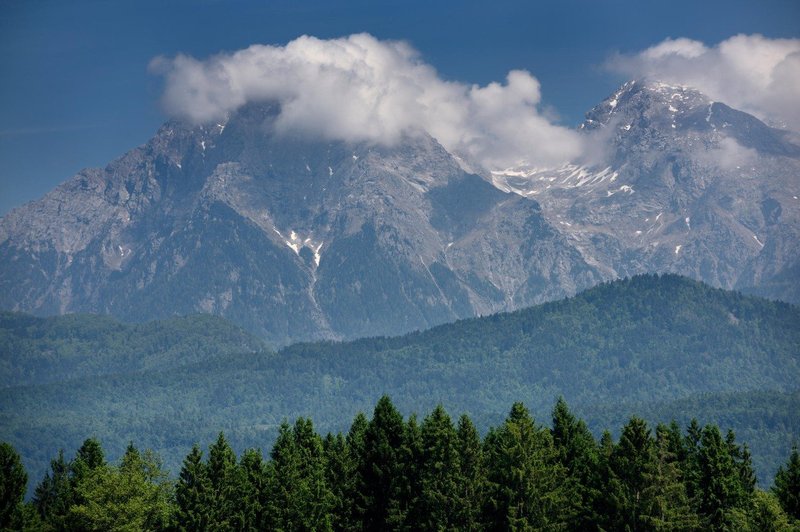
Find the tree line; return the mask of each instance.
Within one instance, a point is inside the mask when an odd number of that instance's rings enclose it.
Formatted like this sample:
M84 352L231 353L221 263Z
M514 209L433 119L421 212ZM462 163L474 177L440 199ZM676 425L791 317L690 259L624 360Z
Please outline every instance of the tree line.
M766 492L757 487L747 445L739 445L732 430L722 434L717 426L691 422L684 432L675 422L650 428L645 421L634 416L624 425L616 442L607 431L598 441L560 398L553 408L551 427L536 423L523 403L515 403L504 421L481 437L467 414L454 421L440 405L421 420L413 415L405 419L386 395L377 402L371 419L358 413L347 433L319 435L308 418L283 423L268 457L258 449L246 449L238 458L222 432L205 453L196 444L185 458L178 478L171 481L154 452L140 451L131 443L118 464L108 464L99 441L88 438L69 462L61 451L27 503L23 500L28 479L17 453L8 443L0 444L0 530L609 530L800 530L800 459L796 447L776 475L774 487Z

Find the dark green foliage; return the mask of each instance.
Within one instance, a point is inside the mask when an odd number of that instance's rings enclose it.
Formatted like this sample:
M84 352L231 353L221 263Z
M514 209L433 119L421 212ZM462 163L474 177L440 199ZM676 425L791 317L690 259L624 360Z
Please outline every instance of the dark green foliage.
M646 499L651 491L651 484L655 466L655 447L649 428L644 420L634 417L624 426L620 438L611 455L609 463L609 481L607 486L609 502L614 511L613 529L622 530L642 530L646 525L648 508L652 502Z
M12 447L0 445L0 456L17 474L10 507L17 506L13 528L36 530L499 530L792 530L792 520L781 507L784 493L797 494L790 472L798 468L797 450L793 450L786 469L780 468L773 493L755 489L746 446L740 446L731 430L723 438L717 426L691 423L685 436L675 423L657 425L654 436L643 418L631 417L616 444L608 431L597 442L561 399L556 404L550 429L536 424L526 406L515 402L506 420L481 439L470 418L463 414L456 427L440 404L418 424L413 414L406 421L386 395L379 400L371 420L357 414L346 437L339 433L321 438L308 418L298 418L293 427L284 422L266 463L257 449L243 451L240 461L222 432L210 447L206 463L197 444L186 457L176 485L168 482L157 455L129 444L118 466L108 465L97 440L87 439L69 464L61 453L36 491L35 504L40 514L19 503L21 466ZM4 486L15 483L4 477Z
M800 520L800 455L796 446L794 446L791 453L788 461L785 465L780 467L776 473L774 491L784 511L790 516L795 519Z
M535 424L528 410L520 403L515 403L506 420L500 427L487 435L484 451L487 466L486 505L486 525L492 529L559 529L572 519L572 511L566 487L567 471L560 463L549 430Z
M330 510L335 501L326 481L325 461L321 438L314 432L311 420L299 418L292 429L286 422L281 425L278 438L271 452L271 465L267 490L267 523L270 528L285 530L329 530L332 526Z
M402 415L395 408L388 396L382 396L378 402L364 434L364 443L363 456L359 460L358 476L361 484L358 488L356 505L364 512L359 516L366 530L384 530L402 523L403 516L400 499L407 480L404 475L405 465L402 461L406 430Z
M459 493L460 459L458 451L458 435L449 416L441 405L438 405L431 414L424 419L421 428L422 446L418 472L420 479L419 502L415 510L418 516L416 528L422 530L456 529L460 507Z
M19 528L21 524L23 511L22 504L26 489L28 478L20 459L19 455L11 445L5 442L0 442L0 530Z
M240 530L247 531L265 530L267 526L266 515L266 491L268 482L265 464L260 449L248 449L242 455L239 466L241 483L237 491L238 500L235 508L240 517Z
M484 489L486 482L484 461L480 437L476 428L468 416L464 414L459 419L457 431L458 472L456 478L456 510L454 528L460 530L469 531L480 530L480 511L484 495Z
M221 529L239 530L243 525L243 516L239 514L240 488L241 483L235 453L221 431L215 442L210 446L208 455L207 472L211 488L211 502L210 507L211 519L218 524Z
M600 480L598 473L600 460L595 440L584 421L576 418L572 413L563 398L559 398L553 410L551 431L559 462L566 468L568 479L566 485L570 491L569 498L574 508L574 519L567 524L574 529L586 529L590 523L596 522L594 507L600 495Z
M202 460L202 452L196 444L185 458L175 489L176 506L175 523L178 530L189 531L198 531L207 530L213 518L210 512L212 506L213 496L212 488L206 467Z
M53 529L58 530L64 530L66 517L74 499L74 489L70 477L70 465L64 457L63 451L59 451L57 458L52 460L50 470L36 488L34 494L33 503L43 522Z
M750 494L750 488L742 484L741 470L732 451L732 442L722 439L719 429L713 425L709 425L702 432L698 461L699 469L699 483L700 497L699 512L706 528L716 530L723 530L731 527L733 520L732 511L746 505Z
M423 411L440 402L450 411L469 412L481 432L503 420L499 413L521 397L539 420L550 414L551 398L563 395L596 435L605 427L621 427L634 411L653 425L675 418L683 428L689 421L687 412L731 429L751 444L752 462L765 486L800 430L800 396L796 384L800 379L800 311L795 307L719 290L672 275L642 277L601 285L572 298L508 314L469 320L397 338L371 338L354 342L302 344L271 352L233 354L244 340L210 319L197 317L127 327L101 318L92 328L90 316L41 320L15 314L0 344L0 378L15 388L0 388L0 436L18 449L32 478L42 478L58 448L77 448L89 433L101 438L109 451L108 461L117 460L129 439L160 452L171 471L179 471L182 459L195 441L210 441L223 429L237 451L274 442L281 419L314 413L315 426L324 433L344 431L356 412L371 409L375 398L389 392L401 412ZM62 380L34 386L43 373ZM20 360L32 357L33 370Z
M264 348L263 342L223 319L207 315L197 315L139 324L124 324L108 316L76 314L46 318L39 318L19 313L0 311L0 382L0 386L20 386L119 373L147 370L153 368L166 369L203 361L230 353L255 352Z

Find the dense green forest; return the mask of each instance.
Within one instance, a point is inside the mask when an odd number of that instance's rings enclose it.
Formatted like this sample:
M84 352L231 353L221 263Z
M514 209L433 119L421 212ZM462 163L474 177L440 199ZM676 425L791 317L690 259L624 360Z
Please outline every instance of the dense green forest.
M263 342L225 321L208 315L197 315L141 324L123 324L108 316L74 315L40 318L20 313L0 311L0 387L48 383L76 378L145 370L151 368L168 369L230 353L256 352L265 349Z
M308 417L282 423L268 457L258 448L247 449L238 457L222 432L205 453L196 444L184 458L178 479L171 480L162 468L158 455L129 444L118 464L108 464L99 440L87 438L70 461L61 451L51 462L50 469L38 483L32 501L24 503L26 473L14 448L0 443L0 528L24 530L375 530L712 530L761 531L800 530L800 458L795 447L776 475L773 490L758 490L747 444L739 445L734 433L692 420L684 431L674 422L651 427L640 417L629 418L615 441L607 431L598 440L560 398L552 411L549 427L537 422L523 403L514 403L505 420L481 438L469 415L453 421L441 404L423 418L403 417L386 395L379 400L370 419L359 412L346 433L319 435Z
M294 345L278 351L232 353L230 349L214 354L214 336L171 335L165 321L163 337L174 337L173 353L202 344L199 354L166 357L162 364L156 355L130 370L108 350L108 367L124 368L105 375L79 368L56 381L0 388L0 438L15 445L33 479L42 477L57 449L76 449L88 435L102 439L110 460L119 460L130 440L158 452L173 475L194 443L211 440L223 429L237 453L249 447L269 445L279 436L282 420L313 416L320 431L344 431L357 411L368 411L381 394L390 394L403 415L427 411L440 402L450 411L467 412L481 433L502 422L502 412L515 401L523 400L538 419L547 416L555 397L563 396L598 438L605 427L621 427L632 414L640 414L652 424L676 419L684 427L691 416L734 431L749 442L760 485L767 488L791 444L800 437L800 308L713 288L675 275L650 275L604 284L568 299L512 313L473 319L395 338L374 338L345 343L327 342ZM31 328L5 326L3 345L31 345ZM74 328L85 321L88 329L97 317L73 316ZM52 339L70 338L71 327L65 325ZM201 332L214 331L216 318L208 318ZM104 318L110 334L122 326ZM13 374L3 374L4 382L15 382ZM130 342L149 342L134 335ZM4 351L3 360L18 356ZM227 346L235 348L237 336ZM35 320L14 314L19 320Z

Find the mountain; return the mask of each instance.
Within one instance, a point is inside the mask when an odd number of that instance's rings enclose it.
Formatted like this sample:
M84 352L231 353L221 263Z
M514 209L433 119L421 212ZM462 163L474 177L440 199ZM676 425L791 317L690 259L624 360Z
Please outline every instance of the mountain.
M33 478L40 478L59 447L75 450L87 436L98 436L113 458L120 455L129 441L159 450L174 474L193 443L210 441L223 429L238 451L253 446L268 448L282 420L311 415L320 431L346 430L358 410L368 411L384 392L405 412L428 412L440 402L453 414L468 413L482 430L500 422L510 403L523 400L541 422L547 419L557 397L562 396L595 432L621 427L631 414L645 415L650 422L676 420L685 426L690 416L734 430L750 447L762 482L770 479L800 433L800 351L800 307L709 287L675 275L647 276L603 284L573 297L519 311L466 320L399 337L299 344L279 350L203 357L179 365L170 357L108 375L84 366L54 382L0 388L0 440L10 441L22 454ZM6 344L24 345L35 341L42 330L52 330L50 344L76 336L67 322L57 327L8 327ZM98 317L96 335L117 340L120 325ZM125 354L110 351L105 363L110 367L122 367ZM182 345L192 345L206 338L183 334ZM175 321L160 325L165 332L183 327ZM55 370L60 362L55 357L49 362Z
M800 147L790 132L771 128L754 117L712 100L693 88L646 81L630 82L588 113L580 129L596 140L603 163L554 169L514 168L492 173L496 186L538 200L546 219L579 250L584 260L611 279L646 272L675 272L718 286L800 303Z
M718 286L799 302L800 150L787 134L688 88L632 81L589 113L582 129L602 162L552 169L520 168L476 173L427 134L408 135L394 146L339 142L274 132L278 108L268 103L244 106L223 123L194 126L174 120L164 125L151 141L101 169L85 170L39 200L17 209L0 219L0 308L44 315L77 312L108 313L125 320L140 321L203 311L223 316L279 347L294 341L397 334L463 318L516 309L573 294L601 281L644 272L678 272Z
M131 321L202 311L222 315L279 345L298 339L349 338L373 334L395 334L461 318L557 298L598 282L600 277L544 218L537 202L500 191L477 175L469 174L434 139L422 134L390 148L277 135L270 129L277 113L268 105L252 105L240 110L225 124L192 127L176 122L167 123L146 146L133 150L103 170L86 170L41 199L9 213L0 224L0 307L43 314L102 311Z

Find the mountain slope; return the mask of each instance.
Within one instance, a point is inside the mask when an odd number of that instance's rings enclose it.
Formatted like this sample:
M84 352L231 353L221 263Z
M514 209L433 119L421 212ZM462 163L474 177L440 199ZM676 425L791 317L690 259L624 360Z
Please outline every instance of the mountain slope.
M226 355L170 369L151 367L146 371L69 380L37 386L0 389L0 439L8 439L22 452L29 470L42 472L59 446L75 449L88 434L100 437L110 452L122 452L128 439L161 450L174 471L193 443L211 440L217 431L224 429L238 448L269 444L283 419L312 415L322 431L346 429L357 411L369 409L378 396L387 392L404 412L424 412L441 402L452 412L468 412L482 428L499 421L510 403L523 400L540 419L546 418L557 396L561 396L597 430L621 426L627 415L645 413L654 421L687 414L685 407L704 394L703 404L718 406L699 410L704 422L716 422L739 433L746 432L762 479L770 478L800 430L796 416L800 375L800 308L721 290L668 274L607 283L571 298L511 313L467 320L400 337L363 339L355 342L299 344L274 353Z
M0 223L0 307L43 314L71 312L107 312L127 320L142 320L200 311L222 315L279 345L297 339L350 338L372 334L394 334L564 296L601 279L543 218L537 202L502 192L475 175L467 173L435 140L424 134L405 138L398 146L386 147L287 136L271 131L276 109L266 104L245 106L224 124L192 127L178 122L167 123L147 145L132 151L102 170L86 170L42 199L9 213Z
M71 315L43 318L13 312L0 312L0 388L35 385L74 379L154 369L167 370L231 353L254 353L265 348L264 344L258 339L226 321L210 315L196 315L134 325L123 324L107 316Z
M585 260L612 278L646 272L676 272L723 288L734 288L792 302L800 302L800 146L792 143L787 132L771 128L754 117L714 101L692 88L647 81L628 82L589 113L581 129L602 148L602 163L585 166L573 165L554 170L519 168L494 173L493 180L501 188L539 200L546 218L579 249Z
M222 315L278 347L299 341L399 334L459 319L519 308L573 294L600 281L647 272L676 272L718 286L800 303L800 149L788 135L687 87L632 81L588 113L582 128L594 153L590 163L553 169L515 168L477 175L427 134L408 135L394 146L339 142L275 131L276 107L269 103L246 105L223 123L194 126L176 121L167 122L149 142L101 169L85 170L43 198L13 211L0 220L0 308L44 315L71 312L109 313L124 320L140 321L199 312Z

